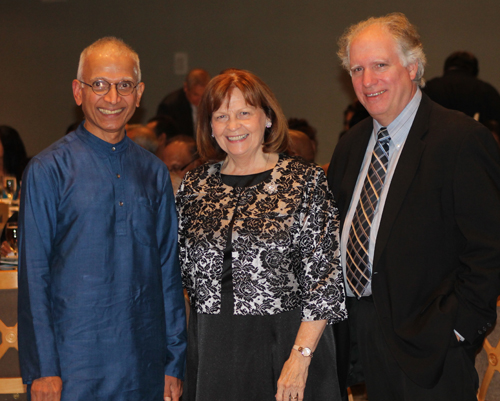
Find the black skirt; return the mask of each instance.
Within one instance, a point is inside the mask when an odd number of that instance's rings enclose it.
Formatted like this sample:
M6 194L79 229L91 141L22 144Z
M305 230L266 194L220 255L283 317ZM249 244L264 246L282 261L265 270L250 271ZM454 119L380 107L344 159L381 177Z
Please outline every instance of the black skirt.
M292 311L270 316L237 316L230 311L218 315L198 314L193 310L190 315L188 341L187 373L185 383L183 401L274 401L277 388L277 382L284 364L289 357L301 320L300 308ZM327 326L311 361L305 392L304 401L336 401L341 400L336 370L335 350L332 326Z
M231 243L232 221L224 254L221 300L221 313L217 315L209 314L198 314L193 307L190 314L188 334L187 370L182 401L274 401L277 389L277 384L283 365L289 357L301 322L301 310L297 309L275 315L258 316L250 315L234 315L234 302L232 280L232 248ZM327 326L314 354L309 369L305 392L304 401L336 401L341 400L336 368L335 347L332 326ZM270 171L250 176L223 176L223 180L229 185L245 187L262 181L269 175Z

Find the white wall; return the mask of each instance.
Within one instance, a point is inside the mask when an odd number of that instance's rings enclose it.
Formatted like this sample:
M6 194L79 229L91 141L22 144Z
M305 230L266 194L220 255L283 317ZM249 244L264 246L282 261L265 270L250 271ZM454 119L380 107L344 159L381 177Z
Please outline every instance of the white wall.
M248 2L236 0L51 0L0 0L0 124L12 125L21 133L30 155L35 154L62 136L67 126L78 117L71 91L71 81L75 77L79 55L83 48L100 37L110 35L121 37L139 53L146 90L141 109L136 113L136 120L144 122L155 114L158 103L169 92L181 86L183 78L173 73L173 56L175 52L188 52L190 68L201 67L214 74L228 67L249 69L258 75L273 89L287 116L307 118L318 130L320 143L318 162L325 163L329 160L342 126L342 111L353 98L348 77L341 69L336 54L336 41L347 26L369 16L378 16L393 11L403 11L419 29L428 58L427 79L440 74L445 57L455 50L470 50L480 59L480 77L500 89L500 3L496 0L426 0L407 2L392 0L347 2L343 0L255 0Z

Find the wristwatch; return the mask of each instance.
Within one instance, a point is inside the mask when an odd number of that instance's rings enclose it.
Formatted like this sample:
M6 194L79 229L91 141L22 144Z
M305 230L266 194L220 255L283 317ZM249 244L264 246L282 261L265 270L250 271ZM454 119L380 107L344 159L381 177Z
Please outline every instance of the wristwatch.
M299 352L305 357L313 357L313 353L310 348L304 347L302 347L298 345L294 345L293 348L293 349L298 351Z

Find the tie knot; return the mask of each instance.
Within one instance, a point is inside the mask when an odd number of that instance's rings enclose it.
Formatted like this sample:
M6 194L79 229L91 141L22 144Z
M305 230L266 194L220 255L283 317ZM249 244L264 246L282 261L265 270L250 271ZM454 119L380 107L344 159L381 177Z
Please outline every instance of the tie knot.
M381 127L377 134L378 136L378 140L381 141L387 138L390 139L389 134L386 127Z
M389 142L391 138L390 137L386 127L381 127L377 134L378 136L377 141L382 145L386 152L389 150Z

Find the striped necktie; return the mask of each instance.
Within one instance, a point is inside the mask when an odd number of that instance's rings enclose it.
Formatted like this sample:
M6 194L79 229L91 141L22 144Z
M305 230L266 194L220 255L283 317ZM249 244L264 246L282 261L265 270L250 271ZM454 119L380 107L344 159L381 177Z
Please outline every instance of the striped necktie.
M367 285L371 279L372 266L369 260L368 252L371 224L373 217L378 205L380 194L384 185L389 157L389 147L390 137L386 127L382 127L379 131L377 141L373 149L371 161L362 189L357 207L352 220L347 246L346 269L347 282L354 294L359 298L363 295Z

